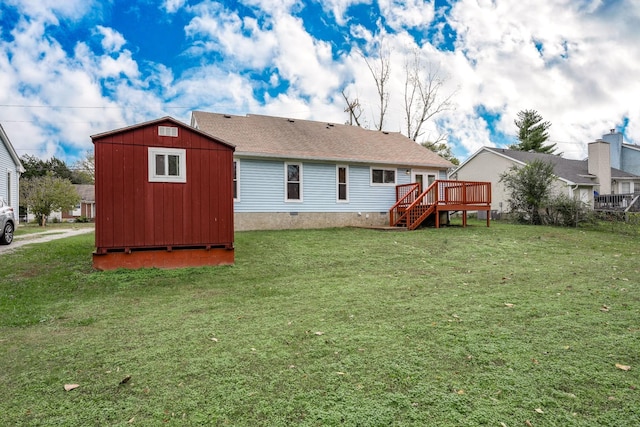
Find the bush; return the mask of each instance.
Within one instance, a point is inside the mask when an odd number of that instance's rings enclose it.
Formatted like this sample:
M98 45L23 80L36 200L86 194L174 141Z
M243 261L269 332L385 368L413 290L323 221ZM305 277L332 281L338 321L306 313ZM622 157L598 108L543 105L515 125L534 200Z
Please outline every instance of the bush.
M584 223L593 223L595 220L595 214L588 208L586 204L578 200L571 198L565 194L554 195L549 198L544 211L543 219L544 223L551 225L566 226L577 226Z
M80 216L75 219L76 224L77 223L87 223L91 222L91 219L86 217L87 216Z

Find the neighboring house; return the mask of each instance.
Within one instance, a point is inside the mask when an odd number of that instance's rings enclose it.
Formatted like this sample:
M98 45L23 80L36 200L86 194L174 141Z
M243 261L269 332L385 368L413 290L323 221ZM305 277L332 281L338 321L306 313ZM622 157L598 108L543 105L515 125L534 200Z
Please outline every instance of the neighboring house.
M90 137L95 145L96 247L93 258L94 267L100 270L123 268L158 267L163 268L209 265L230 264L234 263L233 187L233 146L172 118L166 117Z
M88 184L76 184L74 187L80 197L80 201L73 210L67 212L63 212L61 216L63 221L68 220L74 220L80 218L85 218L92 221L95 217L95 186Z
M623 142L623 135L613 129L611 129L610 133L603 135L602 140L610 144L610 151L611 167L627 172L631 174L640 176L640 146L631 144L627 144Z
M504 186L500 181L500 176L514 166L522 166L535 160L540 160L552 163L556 178L552 186L553 192L558 193L563 193L574 199L578 199L592 207L594 203L594 194L607 194L618 192L624 189L629 191L640 190L640 177L611 167L609 156L609 144L603 141L597 141L589 144L589 158L585 160L573 160L554 155L490 147L483 147L467 159L455 170L451 173L450 178L456 180L487 181L492 183L492 199L491 210L502 213L509 210L508 202L509 198Z
M448 170L454 166L450 162L399 133L374 131L342 124L256 115L236 116L195 111L192 115L191 126L235 145L233 193L236 230L306 228L389 225L389 209L397 202L396 185L418 182L425 189L436 180L446 179Z
M14 208L16 219L18 222L19 202L19 182L20 174L25 171L17 154L1 124L0 125L0 198L4 199L8 204Z

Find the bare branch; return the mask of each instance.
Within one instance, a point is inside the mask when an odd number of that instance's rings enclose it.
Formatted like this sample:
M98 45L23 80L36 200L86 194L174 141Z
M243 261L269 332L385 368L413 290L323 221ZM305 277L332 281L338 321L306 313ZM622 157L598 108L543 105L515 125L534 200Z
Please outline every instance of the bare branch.
M344 111L349 113L349 119L347 124L352 125L357 125L358 127L362 127L359 119L363 112L358 98L357 97L352 100L351 101L343 89L342 91L342 95L347 105Z
M363 54L361 54L375 82L379 98L379 119L375 126L377 130L381 131L384 125L384 121L389 101L390 94L387 88L390 75L390 64L391 60L389 51L385 49L382 42L379 44L378 57L373 63Z
M441 98L440 92L446 80L440 77L438 68L434 69L428 63L428 70L424 76L423 65L418 52L416 50L412 61L405 64L405 113L407 132L407 136L415 141L423 134L422 128L425 123L440 113L454 108L452 100L456 92L455 91ZM439 137L438 140L445 139Z

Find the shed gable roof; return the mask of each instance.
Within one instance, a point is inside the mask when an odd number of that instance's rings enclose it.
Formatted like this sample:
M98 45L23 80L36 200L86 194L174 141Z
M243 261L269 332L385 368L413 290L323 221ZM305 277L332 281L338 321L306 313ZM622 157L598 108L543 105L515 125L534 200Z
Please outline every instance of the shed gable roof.
M98 140L107 137L118 134L127 132L146 127L164 124L168 124L169 123L193 133L199 134L210 140L212 140L235 149L233 144L212 135L173 118L174 117L166 116L161 118L145 122L140 123L94 135L91 135L92 141Z
M347 162L354 162L437 168L443 169L454 167L450 162L399 133L373 131L349 125L258 115L237 116L197 111L193 111L191 125L214 136L230 142L236 146L236 154L250 156Z

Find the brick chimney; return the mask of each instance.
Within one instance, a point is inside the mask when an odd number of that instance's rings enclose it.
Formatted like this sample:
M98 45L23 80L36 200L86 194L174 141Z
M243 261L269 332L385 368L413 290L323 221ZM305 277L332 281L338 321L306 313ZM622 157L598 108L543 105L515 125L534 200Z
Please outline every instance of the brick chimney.
M610 154L611 156L610 145L608 142L601 140L596 141L588 144L588 170L589 174L597 176L597 180L600 185L598 193L604 195L611 194L611 169Z

